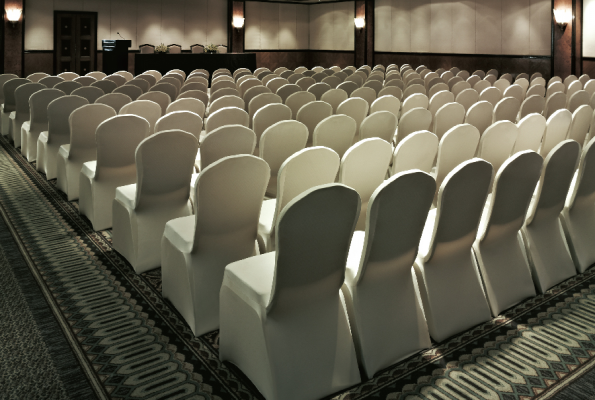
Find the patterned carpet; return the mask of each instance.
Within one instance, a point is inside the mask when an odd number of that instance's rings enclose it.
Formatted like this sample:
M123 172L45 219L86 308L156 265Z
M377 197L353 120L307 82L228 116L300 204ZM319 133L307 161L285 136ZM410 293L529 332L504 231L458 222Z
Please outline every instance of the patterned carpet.
M123 258L111 248L111 232L93 232L88 220L78 215L77 202L68 202L52 181L48 182L4 139L0 139L0 213L7 225L0 225L0 341L0 398L90 398L139 399L263 399L250 382L233 366L218 360L218 331L195 338L177 312L160 294L160 270L137 275ZM525 399L532 398L595 399L595 267L541 295L528 300L497 318L412 357L380 373L371 380L327 399L439 400L452 399Z

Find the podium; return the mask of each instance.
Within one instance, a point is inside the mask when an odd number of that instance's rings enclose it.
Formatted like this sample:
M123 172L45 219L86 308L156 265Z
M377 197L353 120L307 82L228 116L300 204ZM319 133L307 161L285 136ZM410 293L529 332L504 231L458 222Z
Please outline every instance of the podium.
M131 46L131 40L106 40L102 40L103 58L103 72L109 75L121 70L128 71L128 50Z

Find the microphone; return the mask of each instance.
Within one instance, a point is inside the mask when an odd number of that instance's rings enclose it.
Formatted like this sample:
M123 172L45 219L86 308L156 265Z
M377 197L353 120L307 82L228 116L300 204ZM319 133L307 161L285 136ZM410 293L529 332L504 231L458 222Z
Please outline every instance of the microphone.
M125 40L126 39L122 37L123 36L118 33L120 32L117 32L117 33L121 38Z

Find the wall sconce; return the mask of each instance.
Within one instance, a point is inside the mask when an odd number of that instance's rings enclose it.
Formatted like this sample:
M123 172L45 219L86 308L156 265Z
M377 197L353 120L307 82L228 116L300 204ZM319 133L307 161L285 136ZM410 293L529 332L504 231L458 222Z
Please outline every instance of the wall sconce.
M553 9L555 21L556 23L562 32L564 32L568 24L572 21L573 17L572 13L570 9Z
M354 20L355 26L361 33L362 28L364 28L365 24L365 19L363 18L355 18Z
M234 17L233 20L232 24L234 28L238 30L238 31L243 28L244 24L245 18L238 17Z
M9 22L11 22L12 26L14 27L19 20L21 16L23 10L14 8L12 9L7 9L6 12L6 17Z

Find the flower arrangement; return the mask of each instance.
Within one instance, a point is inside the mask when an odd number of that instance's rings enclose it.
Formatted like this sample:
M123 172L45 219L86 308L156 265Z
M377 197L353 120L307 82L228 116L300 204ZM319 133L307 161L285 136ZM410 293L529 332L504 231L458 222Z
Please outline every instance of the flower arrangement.
M205 46L205 53L216 54L218 50L218 46L213 44L212 44Z
M155 53L167 53L168 51L168 49L166 45L162 43L155 47Z

